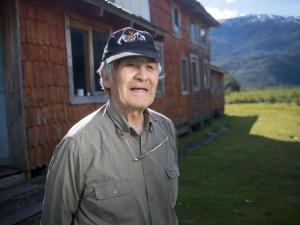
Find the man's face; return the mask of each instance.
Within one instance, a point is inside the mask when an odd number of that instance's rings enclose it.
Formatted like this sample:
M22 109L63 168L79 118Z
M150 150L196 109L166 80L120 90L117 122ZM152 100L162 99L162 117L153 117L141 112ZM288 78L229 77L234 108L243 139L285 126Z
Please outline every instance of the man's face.
M122 112L127 112L139 110L143 110L149 106L154 101L158 79L158 64L150 59L143 57L129 57L124 59L121 59L117 66L114 70L113 74L113 78L110 82L110 95L113 102Z

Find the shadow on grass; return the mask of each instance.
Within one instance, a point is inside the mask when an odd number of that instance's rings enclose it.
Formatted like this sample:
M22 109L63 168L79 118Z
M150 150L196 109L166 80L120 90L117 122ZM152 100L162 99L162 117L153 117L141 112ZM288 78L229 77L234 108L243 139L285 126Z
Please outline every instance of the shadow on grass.
M181 159L179 163L181 172L179 196L176 209L178 216L181 225L193 224L198 225L234 225L239 224L260 225L296 225L300 224L300 142L288 142L280 141L250 134L250 130L257 120L258 116L247 117L225 116L220 120L216 121L216 126L224 126L229 127L228 131L210 143L201 147L190 155ZM180 138L179 142L185 140Z

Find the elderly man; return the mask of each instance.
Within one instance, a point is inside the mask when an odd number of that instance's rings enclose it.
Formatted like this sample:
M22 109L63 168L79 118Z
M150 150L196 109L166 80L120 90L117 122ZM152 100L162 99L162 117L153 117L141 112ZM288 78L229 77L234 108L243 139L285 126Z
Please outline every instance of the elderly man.
M176 135L173 123L166 117L148 108L154 99L161 68L159 61L159 56L155 48L152 36L148 32L136 30L132 28L125 28L112 33L105 48L101 65L98 71L101 77L101 82L109 96L108 102L99 109L84 118L72 127L56 148L52 159L50 163L48 172L41 224L50 225L70 224L81 225L173 225L178 224L174 209L178 190L178 178L179 174L177 160Z

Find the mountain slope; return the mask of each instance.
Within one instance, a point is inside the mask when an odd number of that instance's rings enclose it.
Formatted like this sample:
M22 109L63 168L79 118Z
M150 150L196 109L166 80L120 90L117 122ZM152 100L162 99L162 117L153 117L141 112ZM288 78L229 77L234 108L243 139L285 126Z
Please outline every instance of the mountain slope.
M300 18L294 17L269 16L263 15L257 16L251 15L249 16L239 17L227 20L221 21L221 28L213 29L211 34L212 48L212 62L230 73L241 83L243 87L249 88L259 86L271 86L294 85L300 85Z

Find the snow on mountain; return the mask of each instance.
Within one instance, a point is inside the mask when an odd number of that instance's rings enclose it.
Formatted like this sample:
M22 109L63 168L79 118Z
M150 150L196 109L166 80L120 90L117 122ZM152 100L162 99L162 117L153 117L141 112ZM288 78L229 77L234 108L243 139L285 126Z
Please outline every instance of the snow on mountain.
M300 24L300 16L297 17L293 16L283 17L285 16L273 15L263 14L257 15L253 14L249 14L241 17L237 17L223 20L219 21L222 23L220 24L232 25L230 24L234 24L237 22L248 23L260 23L269 22L273 21L281 23L295 23Z
M287 17L275 15L248 15L221 21L221 28L212 29L211 38L212 62L230 73L241 82L244 87L254 87L260 83L266 86L285 85L300 85L300 17Z

